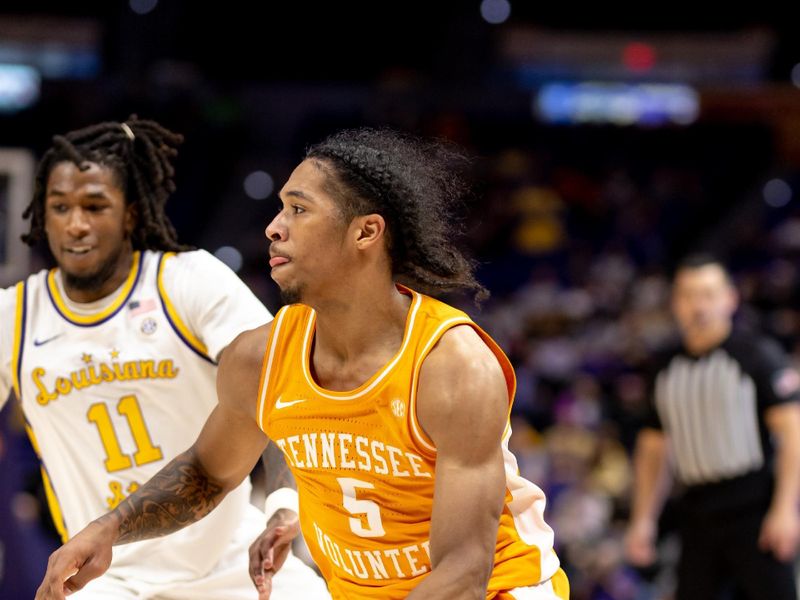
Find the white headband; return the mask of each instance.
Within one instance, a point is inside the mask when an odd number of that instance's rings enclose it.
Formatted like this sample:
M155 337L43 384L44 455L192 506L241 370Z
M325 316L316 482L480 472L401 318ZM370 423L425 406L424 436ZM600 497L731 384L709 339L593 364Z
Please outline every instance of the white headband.
M120 126L125 133L132 142L135 138L135 137L134 133L127 123L121 123Z

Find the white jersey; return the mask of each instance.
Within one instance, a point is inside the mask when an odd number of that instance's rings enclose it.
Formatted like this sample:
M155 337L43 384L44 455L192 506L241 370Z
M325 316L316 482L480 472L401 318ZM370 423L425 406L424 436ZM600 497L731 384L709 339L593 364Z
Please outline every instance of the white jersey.
M92 304L73 304L65 295L58 270L38 272L11 289L0 290L0 393L5 399L10 383L21 401L29 434L42 461L46 490L56 524L65 539L113 507L194 442L216 402L216 358L237 334L267 322L271 315L232 271L205 251L165 254L148 251L134 254L132 269L126 281L113 295ZM111 571L122 577L134 575L154 582L192 580L210 571L225 550L249 503L250 481L244 481L204 520L166 537L115 547Z

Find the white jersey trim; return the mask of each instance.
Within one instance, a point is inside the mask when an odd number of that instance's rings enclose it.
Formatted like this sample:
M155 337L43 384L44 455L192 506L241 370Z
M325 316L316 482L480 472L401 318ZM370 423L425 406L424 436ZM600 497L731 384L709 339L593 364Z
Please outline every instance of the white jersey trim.
M275 351L277 344L282 323L287 310L283 309L278 312L273 324L270 338L270 346L263 372L257 418L260 429L266 433L266 430L263 418L267 394L269 387L271 372L273 364Z
M403 356L410 341L418 310L421 304L422 296L410 289L413 297L412 305L409 314L403 341L401 347L392 360L372 377L372 382L361 390L347 392L333 392L320 387L313 379L309 370L309 346L315 320L315 312L312 310L308 320L303 343L301 360L302 370L307 382L316 393L324 398L336 400L351 400L363 397L369 393L382 382L393 369Z

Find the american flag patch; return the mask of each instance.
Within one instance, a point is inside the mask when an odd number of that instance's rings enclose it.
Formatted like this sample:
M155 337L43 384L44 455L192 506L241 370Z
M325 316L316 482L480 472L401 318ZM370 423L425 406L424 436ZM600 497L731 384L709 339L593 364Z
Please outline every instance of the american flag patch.
M128 307L130 311L130 316L133 317L149 312L156 309L157 307L156 301L151 298L140 301L136 300L129 303Z

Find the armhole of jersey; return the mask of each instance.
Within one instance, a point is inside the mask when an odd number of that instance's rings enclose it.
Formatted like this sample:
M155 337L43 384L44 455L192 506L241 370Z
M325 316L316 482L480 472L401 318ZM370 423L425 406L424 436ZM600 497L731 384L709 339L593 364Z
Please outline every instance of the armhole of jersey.
M40 468L45 495L54 525L63 543L67 542L69 537L63 516L57 496L54 490L46 467L42 458L40 448L36 437L32 427L29 422L25 418L25 430L40 464Z
M267 399L269 395L271 373L275 358L275 350L278 344L280 337L280 330L288 307L283 307L278 312L274 320L267 342L265 353L263 360L258 391L258 404L257 421L261 430L266 434L266 427L265 412L272 408L267 405Z
M12 385L18 400L21 404L21 371L23 350L24 346L27 309L27 290L25 282L19 282L16 286L16 300L13 342L11 364ZM40 463L41 474L46 497L54 525L64 544L69 538L60 505L50 480L49 475L42 459L39 445L30 423L25 418L24 427L33 449Z
M466 317L455 317L442 322L428 341L416 362L414 366L412 378L411 396L409 404L409 428L412 440L422 452L433 458L436 454L436 448L418 421L417 414L416 398L419 376L423 361L446 331L456 326L463 325L468 325L475 331L496 357L503 372L508 393L508 410L506 416L506 425L503 435L504 439L509 433L510 425L510 415L516 388L516 382L511 363L494 340L476 324Z
M516 379L511 362L503 351L495 341L479 326L473 323L473 328L487 345L495 356L502 369L508 393L508 406L506 423L506 427L503 434L504 438L510 433L510 420L511 412L516 391Z
M444 320L430 337L416 361L412 371L412 380L409 407L409 430L412 440L419 450L429 457L435 457L437 451L434 443L428 436L418 421L416 399L420 372L424 360L445 332L458 325L475 325L468 318L459 316Z
M57 497L51 483L46 467L41 463L41 472L44 490L53 521L55 527L63 543L66 543L69 539L69 537Z
M164 253L160 256L157 271L157 288L163 311L171 327L182 341L196 354L206 361L216 365L216 361L208 355L208 350L205 344L195 336L182 320L170 299L163 284L163 272L167 259L176 256L174 252Z
M14 325L14 333L12 349L11 366L12 385L17 399L21 402L20 373L24 341L26 310L26 287L24 282L19 282L16 286L16 301Z

